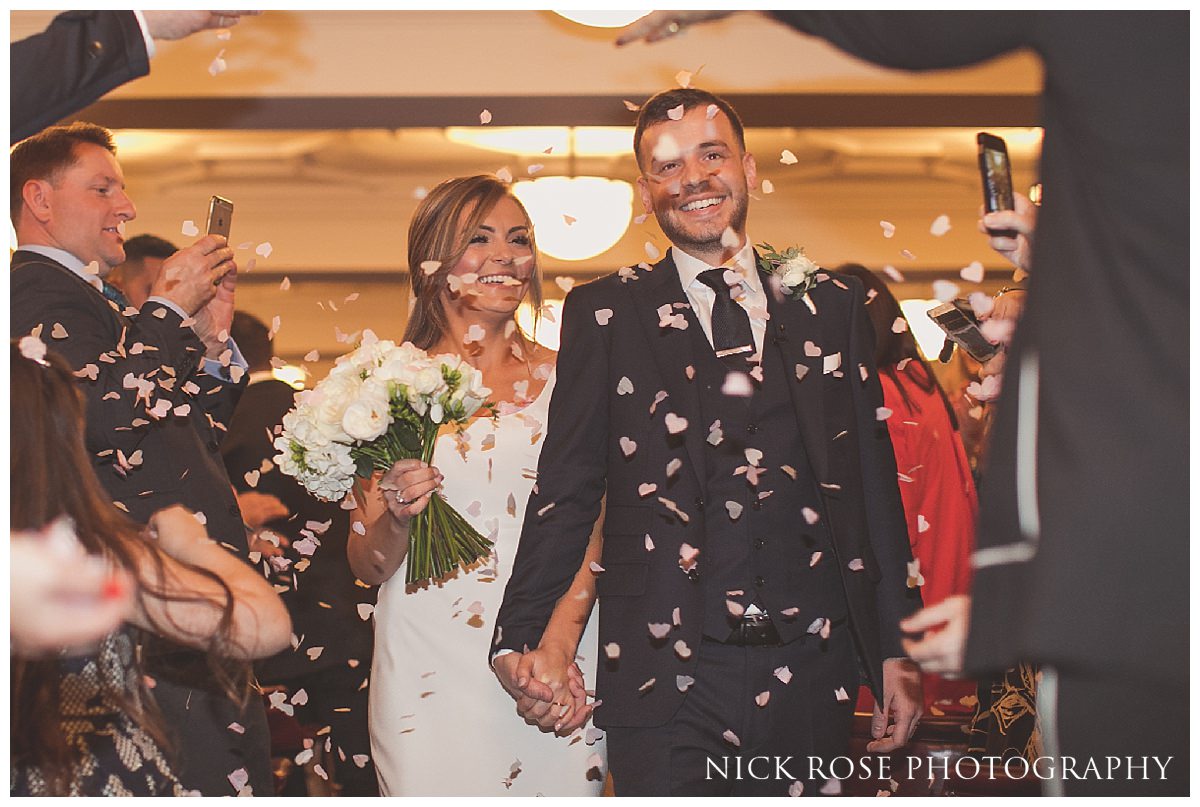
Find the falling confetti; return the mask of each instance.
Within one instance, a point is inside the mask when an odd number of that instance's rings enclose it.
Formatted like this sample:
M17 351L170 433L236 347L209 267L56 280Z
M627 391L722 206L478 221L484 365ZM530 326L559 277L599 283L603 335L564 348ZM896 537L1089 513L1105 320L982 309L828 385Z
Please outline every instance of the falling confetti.
M896 318L893 322L891 328L891 332L898 334L903 333L909 330L909 326L907 320L902 316Z
M207 69L210 76L214 77L226 71L227 65L224 57L225 49L221 49L218 54L210 64Z
M882 219L879 223L882 230L883 237L888 238L892 238L896 231L895 225L890 222Z
M883 270L884 274L888 276L888 278L897 283L901 283L905 282L904 275L892 265L884 265Z
M569 293L576 283L575 278L563 276L557 276L554 280L557 286L565 293Z
M279 288L280 291L288 291L291 286L291 282L289 277L285 276L281 282Z
M983 281L985 272L983 265L978 261L973 261L966 267L960 270L959 274L962 279L968 282L975 283L980 283Z
M769 194L773 193L774 189L774 185L772 181L768 179L763 179L761 183L761 189L764 194Z
M792 679L793 675L789 667L785 665L774 670L773 675L785 685L789 684Z
M485 108L480 112L479 119L481 124L484 125L489 124L492 120L493 117L491 112Z
M667 115L669 119L678 121L681 120L684 114L684 105L681 104L668 110Z
M740 740L736 734L733 731L726 729L722 736L727 742L736 747L740 747Z
M270 242L261 242L255 249L256 254L264 258L264 259L269 258L273 251L273 248Z
M613 315L612 309L606 308L605 308L594 311L596 322L601 326L607 326Z
M675 81L681 88L685 89L689 88L693 75L692 71L680 70L675 75ZM677 120L680 118L672 118Z
M939 237L948 232L951 228L949 217L943 214L938 216L932 223L930 229L931 236Z
M628 377L623 376L619 381L617 387L617 391L618 395L626 395L634 393L634 386Z
M677 689L681 692L685 692L695 683L695 679L688 675L683 675L681 674L676 676L676 683Z
M670 434L678 434L687 428L688 422L686 419L676 415L674 413L668 412L664 420L666 426Z
M892 416L893 411L887 407L877 407L876 412L876 421L882 421L886 420Z
M798 160L792 151L783 148L780 159L780 162L785 165L791 165L796 164Z
M932 287L935 298L944 303L952 301L959 294L959 287L955 284L949 281L941 280L933 281Z
M647 241L644 246L646 254L651 261L657 261L662 255L661 251L651 242Z

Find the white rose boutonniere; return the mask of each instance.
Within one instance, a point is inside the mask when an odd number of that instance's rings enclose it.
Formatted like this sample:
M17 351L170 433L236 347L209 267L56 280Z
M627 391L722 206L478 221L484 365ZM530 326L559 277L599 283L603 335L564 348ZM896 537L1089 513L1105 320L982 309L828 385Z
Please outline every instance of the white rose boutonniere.
M766 242L756 245L760 255L760 267L767 273L777 278L786 293L794 299L807 299L807 292L815 286L819 279L820 267L806 256L803 247L792 246L781 252Z

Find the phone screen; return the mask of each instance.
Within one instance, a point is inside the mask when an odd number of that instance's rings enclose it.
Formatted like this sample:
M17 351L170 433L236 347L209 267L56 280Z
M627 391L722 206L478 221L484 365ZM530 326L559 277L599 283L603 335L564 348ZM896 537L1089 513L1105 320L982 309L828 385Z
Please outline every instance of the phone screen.
M1005 143L1001 138L985 133L979 133L977 140L979 148L979 162L983 188L985 208L986 212L1014 209L1011 169Z

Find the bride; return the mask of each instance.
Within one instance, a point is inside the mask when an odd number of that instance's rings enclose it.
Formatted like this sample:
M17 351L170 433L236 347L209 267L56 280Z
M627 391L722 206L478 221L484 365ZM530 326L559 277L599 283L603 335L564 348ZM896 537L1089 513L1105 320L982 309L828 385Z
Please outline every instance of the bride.
M503 695L486 663L494 622L517 549L526 502L533 485L555 376L555 353L524 336L513 317L527 293L536 309L541 303L541 280L530 221L524 208L500 179L482 175L449 180L434 188L420 204L410 225L408 253L415 304L403 338L432 353L459 353L482 372L499 417L476 417L460 435L447 430L437 440L433 466L405 459L357 491L353 524L348 550L352 570L364 583L382 584L375 612L376 637L369 710L372 749L383 795L600 795L606 771L603 740L580 729L560 737L554 727L577 724L584 715L576 659L587 680L594 680L597 636L588 621L595 595L590 563L600 558L597 535L572 586L561 599L539 647L552 649L552 662L534 671L545 692L554 692L552 709L516 692L521 715ZM423 510L439 487L448 502L494 544L490 557L426 586L404 586L409 519Z

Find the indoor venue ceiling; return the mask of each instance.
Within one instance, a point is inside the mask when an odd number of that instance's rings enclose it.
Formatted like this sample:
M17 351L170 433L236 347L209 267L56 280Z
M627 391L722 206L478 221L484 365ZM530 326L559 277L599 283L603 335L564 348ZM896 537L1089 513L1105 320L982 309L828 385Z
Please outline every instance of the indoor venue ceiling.
M631 127L635 116L625 107L684 80L730 97L747 121L747 145L773 190L758 189L751 204L749 236L780 246L799 244L823 266L855 260L877 270L890 263L906 275L898 296L929 297L934 279L957 279L958 270L977 260L989 269L983 289L995 288L1012 274L975 228L981 193L973 135L984 128L1008 140L1017 189L1034 185L1041 135L1036 118L1041 66L1030 54L1019 54L966 70L911 74L874 68L755 15L730 19L655 47L613 48L611 31L580 26L547 11L269 11L236 27L227 41L210 32L160 45L150 75L122 87L74 118L94 120L117 130L120 157L138 213L127 234L151 232L182 243L185 219L202 226L211 193L235 200L232 242L244 245L242 265L264 241L272 247L240 281L239 304L267 321L281 317L276 353L293 362L317 348L315 370L346 347L334 335L370 326L382 335L398 336L407 312L406 229L422 191L451 176L505 169L514 176L588 175L633 181L638 173L630 150L593 157L559 150L530 156L451 142L448 127L597 126ZM652 218L631 225L613 249L581 262L543 259L548 298L563 297L555 276L582 282L640 260L668 245ZM37 32L49 22L52 12L16 11L9 16L13 40ZM943 236L931 234L931 223L944 214L952 226ZM881 220L895 225L895 235L885 239ZM209 74L219 54L227 69ZM631 218L643 213L636 195Z

